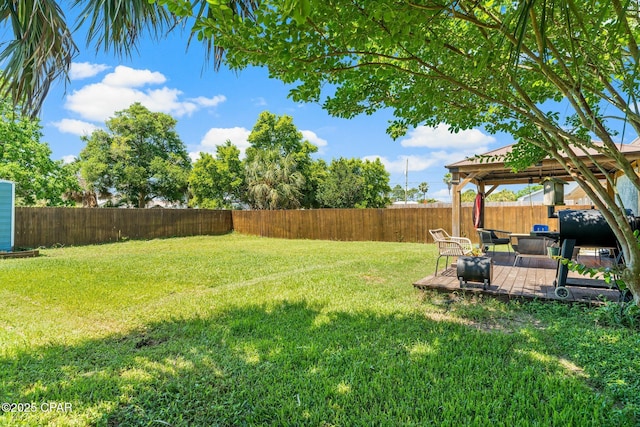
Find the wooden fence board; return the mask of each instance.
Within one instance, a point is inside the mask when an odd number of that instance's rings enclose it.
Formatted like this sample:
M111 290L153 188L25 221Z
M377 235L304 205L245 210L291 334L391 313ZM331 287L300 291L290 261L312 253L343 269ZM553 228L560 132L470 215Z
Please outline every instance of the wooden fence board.
M232 211L169 209L119 209L45 208L17 207L16 211L15 236L15 247L20 248L29 248L59 245L81 245L112 242L128 239L148 239L196 235L223 234L232 231Z
M233 227L236 232L267 237L336 240L432 242L428 229L440 228L451 231L451 211L450 207L386 209L335 209L263 211L233 211ZM547 218L547 206L486 206L485 217L485 228L505 230L515 233L527 233L532 229L534 224L547 224L550 230L558 230L558 218ZM461 235L470 238L474 243L478 243L478 235L472 224L472 207L468 205L462 207L461 216L463 221ZM590 206L565 206L558 209L586 209Z

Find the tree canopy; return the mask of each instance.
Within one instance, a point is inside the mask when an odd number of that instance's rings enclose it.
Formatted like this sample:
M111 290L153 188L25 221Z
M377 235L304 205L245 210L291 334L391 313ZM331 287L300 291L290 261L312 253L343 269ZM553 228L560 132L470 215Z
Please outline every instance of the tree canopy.
M387 206L390 202L388 195L391 190L389 186L389 174L378 158L373 162L368 160L339 158L333 160L328 167L326 175L319 186L317 198L322 207L337 208L379 208Z
M189 179L189 185L193 198L189 201L190 205L213 209L226 208L231 208L242 199L245 173L240 158L240 150L228 139L224 145L217 146L215 157L208 153L200 153L200 157L194 164Z
M230 141L216 148L216 157L203 152L192 169L189 181L192 197L190 205L205 208L229 208L243 202L255 209L330 208L380 208L389 204L389 174L380 160L334 159L329 166L323 159L312 159L311 154L317 152L318 147L305 140L289 115L280 116L264 111L259 115L248 139L250 143L244 159L240 161L240 150ZM95 172L100 167L92 167Z
M20 108L14 108L9 100L0 100L0 179L10 180L16 183L16 204L21 205L44 205L53 206L73 204L73 201L66 198L66 194L78 188L73 168L69 165L65 165L62 161L55 162L50 158L51 150L46 143L40 141L42 127L38 119L28 117L22 114Z
M167 114L150 112L147 108L138 103L133 103L128 109L117 112L106 124L108 130L96 130L88 137L83 138L87 144L80 154L79 162L81 174L91 190L103 193L115 188L123 202L142 208L156 196L171 202L179 202L185 199L188 179L191 163L183 143L175 132L176 120Z
M317 147L304 139L302 134L295 125L291 116L285 115L279 116L264 110L257 119L248 138L250 145L246 151L246 164L256 172L256 168L279 170L278 176L282 179L287 179L295 177L295 186L299 186L298 191L288 192L291 197L295 195L302 198L290 204L286 202L286 206L314 207L315 197L315 189L313 185L312 170L313 159L311 155L318 151ZM259 163L272 163L277 162L279 166L275 164L259 166ZM288 175L294 171L290 168L294 168L297 174L293 176ZM268 207L269 203L260 203L260 204ZM247 177L252 175L247 171ZM287 186L282 188L293 189ZM270 152L269 156L264 154ZM301 180L297 179L299 174Z

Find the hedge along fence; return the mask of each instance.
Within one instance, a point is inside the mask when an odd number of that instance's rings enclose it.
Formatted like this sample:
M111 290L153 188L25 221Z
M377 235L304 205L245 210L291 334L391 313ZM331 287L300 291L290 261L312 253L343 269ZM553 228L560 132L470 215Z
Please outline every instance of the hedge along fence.
M387 209L328 209L306 210L250 211L236 211L193 209L127 209L105 208L94 209L72 208L45 208L17 207L15 217L15 248L31 248L59 245L82 245L112 242L129 239L148 239L200 235L216 235L231 232L277 238L357 241L432 242L427 230L439 228L451 231L451 207ZM530 232L534 224L547 224L551 230L558 230L558 219L547 218L547 208L543 206L487 206L485 213L485 227L520 233ZM472 208L470 204L462 209L462 235L477 243L479 238L472 224ZM567 206L562 208L585 209L589 206Z
M113 242L129 239L147 239L199 235L216 235L232 232L232 211L217 210L157 209L128 209L106 208L93 209L73 208L47 208L17 207L15 214L15 248L34 248L42 246L67 245L81 245Z

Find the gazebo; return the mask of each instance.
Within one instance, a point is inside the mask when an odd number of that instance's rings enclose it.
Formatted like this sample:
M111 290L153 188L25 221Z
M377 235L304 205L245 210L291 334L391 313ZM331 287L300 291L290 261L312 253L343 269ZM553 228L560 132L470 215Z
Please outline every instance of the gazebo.
M529 252L523 241L533 245L539 236L528 233L510 233L510 238L516 237L518 248L515 261L509 252L494 252L488 257L473 255L457 255L456 263L446 266L444 270L416 281L413 285L419 289L432 289L445 292L467 292L480 293L508 299L517 298L547 300L582 301L597 304L604 300L616 301L627 296L617 287L612 288L600 278L585 277L560 265L557 260L537 249L547 249L546 244L536 246L535 251ZM480 193L489 194L501 185L538 183L547 179L566 181L575 181L556 160L546 159L522 171L514 172L505 165L502 156L512 150L513 144L483 154L476 158L469 158L446 166L452 176L452 236L460 236L463 225L461 221L461 191L467 184L474 183ZM620 193L621 186L626 186L624 204L630 203L637 213L640 205L638 193L633 186L624 183L625 177L612 159L593 150L580 156L597 179L611 178ZM640 138L631 143L619 145L618 149L631 163L636 171L640 174ZM574 233L582 228L576 227L591 210L561 211L567 224L572 225ZM587 255L581 262L591 266L600 266L616 262L614 258ZM568 228L566 242L574 241L566 247L562 245L560 256L567 257L561 251L571 254L575 246L590 247L584 244L575 245L577 241ZM485 281L478 285L480 276Z
M512 150L513 144L480 155L476 158L468 158L445 166L448 170L452 177L452 235L460 235L461 227L461 192L466 185L472 183L476 185L479 193L490 194L500 185L540 183L544 179L548 177L566 181L573 181L573 179L555 159L545 159L539 163L522 171L515 172L508 168L502 160L486 160L490 159L501 159L504 155ZM594 149L580 156L599 179L604 179L608 175L615 179L622 174L613 160L598 153ZM640 137L631 143L619 145L619 149L638 171L640 159ZM590 157L598 163L593 162ZM483 158L482 163L479 158ZM612 188L607 189L612 192Z

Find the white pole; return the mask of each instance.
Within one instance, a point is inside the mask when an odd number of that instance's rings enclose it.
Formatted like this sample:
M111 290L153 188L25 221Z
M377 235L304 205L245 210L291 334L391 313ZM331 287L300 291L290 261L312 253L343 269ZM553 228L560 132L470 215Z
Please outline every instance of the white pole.
M408 200L408 157L406 158L405 177L405 205L407 204Z

